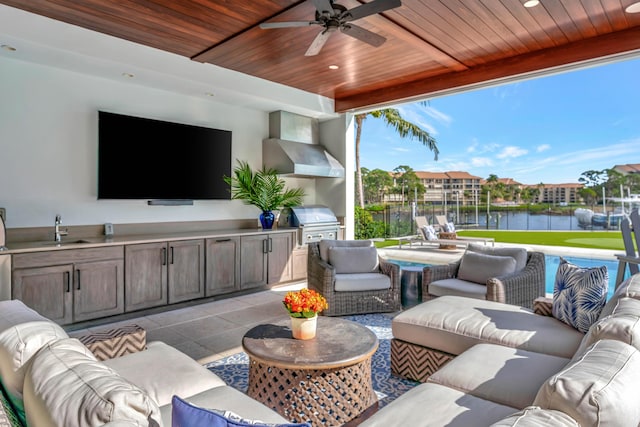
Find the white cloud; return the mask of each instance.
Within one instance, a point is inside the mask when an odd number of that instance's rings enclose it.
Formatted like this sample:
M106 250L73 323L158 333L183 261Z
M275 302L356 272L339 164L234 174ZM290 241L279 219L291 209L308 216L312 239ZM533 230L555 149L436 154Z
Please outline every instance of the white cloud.
M536 150L538 153L546 151L550 149L552 147L548 144L542 144L538 146L537 145Z
M394 151L403 152L411 152L412 150L407 148L401 147L397 147L393 148Z
M423 107L426 114L430 117L443 124L448 125L452 123L453 119L448 115L430 106L425 106L427 107Z
M483 157L475 157L471 159L471 165L474 167L486 167L493 166L494 162L489 158Z
M524 155L528 153L528 150L525 149L520 147L514 146L506 146L496 157L500 159L513 158L519 157Z

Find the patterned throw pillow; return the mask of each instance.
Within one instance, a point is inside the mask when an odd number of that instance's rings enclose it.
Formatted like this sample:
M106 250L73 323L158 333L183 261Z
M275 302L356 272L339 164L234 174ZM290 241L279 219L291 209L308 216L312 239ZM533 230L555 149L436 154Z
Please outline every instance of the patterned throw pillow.
M434 240L438 240L438 237L433 226L429 225L424 225L421 229L424 238L427 240L433 241Z
M583 268L568 262L561 258L557 273L554 287L552 313L554 317L584 333L588 331L591 325L597 321L606 301L608 282L608 271L606 266L591 268Z
M448 233L452 233L456 232L455 226L454 223L450 222L449 222L444 225L444 231Z

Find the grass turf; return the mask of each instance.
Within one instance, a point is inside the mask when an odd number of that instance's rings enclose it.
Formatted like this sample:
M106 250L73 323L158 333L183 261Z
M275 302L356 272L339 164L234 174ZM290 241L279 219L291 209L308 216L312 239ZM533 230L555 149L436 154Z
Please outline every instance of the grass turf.
M494 238L496 242L510 243L533 244L552 246L558 246L588 248L598 249L625 250L620 231L524 231L502 230L464 230L457 233L462 236ZM383 242L376 242L376 247L385 247L399 244L397 240L387 240Z

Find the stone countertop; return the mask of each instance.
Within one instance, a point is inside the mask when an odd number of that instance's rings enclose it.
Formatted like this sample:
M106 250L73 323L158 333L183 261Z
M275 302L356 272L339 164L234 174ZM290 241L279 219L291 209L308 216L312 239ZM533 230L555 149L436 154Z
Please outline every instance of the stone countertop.
M63 236L62 242L46 241L11 242L6 243L7 250L0 252L0 254L14 254L58 250L78 249L121 245L138 244L171 241L214 238L217 239L244 236L274 234L295 232L298 228L288 227L280 227L280 228L269 230L263 230L258 228L252 229L240 229L182 232L168 233L160 233L133 235L117 235L107 238L106 236L94 237L83 237Z

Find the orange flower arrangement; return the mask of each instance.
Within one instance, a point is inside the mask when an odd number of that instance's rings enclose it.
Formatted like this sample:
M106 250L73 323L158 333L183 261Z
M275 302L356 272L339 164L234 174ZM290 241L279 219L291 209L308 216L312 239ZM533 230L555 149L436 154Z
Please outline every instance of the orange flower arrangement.
M313 290L304 288L296 292L291 291L286 294L283 303L287 309L291 317L302 318L310 318L315 316L328 307L326 300L322 295Z

